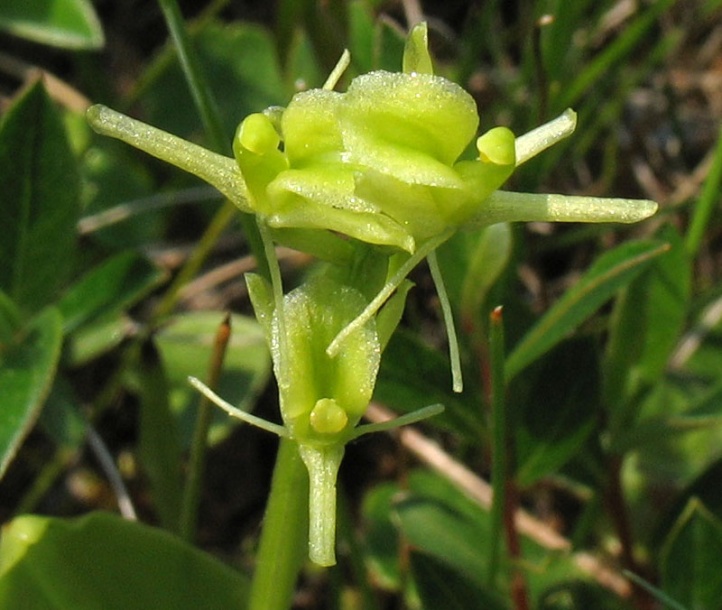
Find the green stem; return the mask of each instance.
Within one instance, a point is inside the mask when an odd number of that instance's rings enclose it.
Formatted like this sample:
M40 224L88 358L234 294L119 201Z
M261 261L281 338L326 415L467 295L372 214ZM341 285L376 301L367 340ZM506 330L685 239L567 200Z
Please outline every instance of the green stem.
M247 610L286 610L290 608L298 574L304 561L307 549L308 515L308 477L306 468L299 454L296 443L288 439L281 439L257 557L257 562L251 588Z
M185 24L176 0L158 0L178 53L180 62L205 130L214 150L227 154L231 154L231 143L225 132L218 107L187 34ZM268 279L268 268L262 255L263 251L254 219L246 214L241 214L241 224L262 275ZM221 209L217 216L223 216L225 210ZM234 201L238 198L237 194L229 198ZM245 183L242 195L245 199Z
M710 169L697 204L693 207L693 212L686 238L686 246L690 256L694 257L698 252L703 238L708 228L710 220L718 204L719 199L720 183L722 183L722 128L718 134L718 139Z
M178 274L156 308L155 313L156 320L160 320L171 313L175 307L180 297L182 289L195 277L225 229L238 213L237 209L230 201L226 201L213 218Z
M492 479L493 497L491 511L490 555L488 581L492 586L496 578L499 565L503 523L503 518L506 501L505 497L507 476L506 451L507 429L505 406L504 343L503 318L501 308L497 306L490 315L491 406L492 432Z
M224 130L217 105L203 73L186 31L184 20L176 0L158 0L178 54L179 60L185 77L204 126L205 131L211 142L213 148L219 152L230 153L230 144L224 133Z

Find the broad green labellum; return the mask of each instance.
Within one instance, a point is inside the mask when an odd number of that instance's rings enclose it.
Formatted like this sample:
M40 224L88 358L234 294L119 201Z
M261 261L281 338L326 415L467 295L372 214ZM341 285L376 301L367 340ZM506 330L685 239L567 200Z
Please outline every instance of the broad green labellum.
M275 310L271 321L269 341L279 384L283 420L292 437L305 444L326 445L346 440L346 433L357 424L371 399L379 366L381 349L373 320L361 327L348 338L339 354L334 357L328 355L326 349L336 334L357 317L367 304L366 300L357 290L318 275L283 297L283 318ZM254 307L260 299L251 291Z

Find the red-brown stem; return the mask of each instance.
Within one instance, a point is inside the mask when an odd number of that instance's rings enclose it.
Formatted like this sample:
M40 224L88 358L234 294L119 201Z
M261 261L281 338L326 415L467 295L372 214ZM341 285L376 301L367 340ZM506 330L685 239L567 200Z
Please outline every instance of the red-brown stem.
M505 487L504 530L511 568L511 574L510 589L514 610L530 610L527 584L520 566L522 561L522 552L519 534L515 524L515 516L519 507L519 492L514 479L507 479Z
M634 557L634 538L630 522L621 482L623 459L619 456L612 456L609 461L609 478L606 491L606 499L607 510L620 543L620 555L623 566L632 573L643 576L642 568ZM633 604L640 610L650 610L655 607L654 600L647 591L634 584L633 591Z

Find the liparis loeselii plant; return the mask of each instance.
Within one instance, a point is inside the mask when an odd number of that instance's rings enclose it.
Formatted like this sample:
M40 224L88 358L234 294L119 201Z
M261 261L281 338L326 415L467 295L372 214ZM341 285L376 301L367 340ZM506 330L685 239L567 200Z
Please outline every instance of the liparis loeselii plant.
M375 71L353 79L345 93L333 90L350 59L346 53L323 87L295 94L286 108L272 107L245 118L237 129L233 143L235 159L217 154L97 104L88 110L88 120L96 131L122 140L198 176L215 186L242 211L255 215L269 261L270 281L254 273L245 277L253 306L270 348L278 382L283 426L266 422L234 408L194 378L192 384L232 415L295 441L309 474L309 556L320 565L335 563L336 478L346 443L364 433L409 423L440 411L433 405L384 425L358 425L372 396L382 353L399 320L410 282L405 277L425 256L435 265L434 249L463 227L518 221L635 222L654 214L657 205L652 201L512 193L499 189L517 166L573 132L576 118L573 110L517 139L507 127L497 127L477 137L478 115L474 99L460 86L433 73L425 24L419 24L408 35L401 72ZM284 295L273 245L282 243L309 252L323 261L300 287ZM451 319L447 316L456 391L462 388ZM446 298L442 286L437 284L442 300Z

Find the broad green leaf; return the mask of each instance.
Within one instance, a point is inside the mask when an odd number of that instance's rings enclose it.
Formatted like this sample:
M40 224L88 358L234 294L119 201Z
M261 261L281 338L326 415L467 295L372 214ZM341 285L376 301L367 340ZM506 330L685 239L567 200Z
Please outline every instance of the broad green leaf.
M128 338L137 334L137 324L123 313L106 319L98 320L78 328L67 338L63 351L63 363L71 367L79 367L111 351Z
M243 23L222 24L217 22L210 22L194 36L194 43L209 86L215 94L230 141L237 125L249 114L262 111L269 106L286 103L290 97L281 72L273 38L267 30L253 24ZM178 65L174 60L169 66L166 56L160 55L155 63L150 65L147 72L149 86L143 91L140 97L148 123L180 136L187 136L198 129L198 119L186 82Z
M104 44L104 35L91 0L4 0L0 5L0 28L14 35L41 43L68 49L100 49Z
M376 22L375 35L375 48L376 52L375 61L375 68L390 71L397 71L400 69L399 60L403 55L405 44L405 35L392 23L388 20L379 18Z
M367 550L367 561L374 580L386 589L397 589L400 584L400 578L398 562L399 552L399 536L398 531L389 517L393 506L393 502L399 491L398 485L391 483L383 483L373 487L366 495L363 501L362 511L365 528L365 543Z
M567 291L545 314L517 345L507 359L506 374L509 380L554 346L589 317L617 291L626 285L651 264L654 259L668 250L668 245L655 241L636 241L625 243L602 255L572 288Z
M248 588L247 579L215 559L166 532L135 522L126 521L107 513L93 513L78 519L68 520L35 516L20 516L4 526L0 546L0 607L27 610L114 610L169 608L176 610L223 610L245 607Z
M172 531L178 531L182 495L181 476L181 459L182 455L175 422L172 417L169 404L169 387L161 357L152 341L148 340L140 346L140 355L137 374L140 398L139 447L142 465L151 483L155 506L163 526Z
M291 38L285 70L291 80L287 84L287 90L303 90L320 87L323 85L327 75L323 74L310 42L306 33L300 29L295 29Z
M689 510L690 503L697 502L704 506L706 510L717 516L722 515L722 488L719 484L722 476L722 459L716 458L701 471L697 473L693 480L689 481L679 493L672 506L666 512L656 525L655 532L655 541L659 543L667 538L674 527L674 524L680 521L686 510Z
M364 518L369 525L367 540L369 561L374 570L374 577L390 588L399 588L403 583L398 564L399 531L415 553L419 553L432 560L451 582L457 579L461 587L469 587L482 597L488 593L487 572L485 568L490 552L488 511L469 499L465 493L438 475L424 470L416 470L411 472L403 488L396 484L377 486L365 498L363 510ZM610 608L600 602L609 598L589 577L582 572L571 554L552 552L530 540L522 538L523 565L531 597L538 600L544 594L547 600L553 600L552 589L571 588L575 582L586 583L593 589L600 604L580 607ZM467 606L471 609L493 607L496 598L491 594L488 607L484 604ZM443 591L427 591L428 595L443 594ZM422 594L423 584L417 582L416 586ZM430 607L444 608L444 604ZM443 585L434 582L433 587Z
M86 440L87 422L81 411L80 404L74 393L72 386L62 375L58 375L42 410L38 424L60 449L67 452L74 452L81 448Z
M670 250L656 259L645 273L641 274L630 283L617 299L610 323L610 338L608 343L605 365L605 400L609 406L622 406L635 391L640 383L654 384L663 372L672 351L676 345L686 319L691 286L691 262L681 238L673 227L665 227L658 236L670 244Z
M445 412L434 418L433 423L449 428L478 440L483 426L478 404L463 395L453 393L448 359L442 354L430 348L408 333L396 331L385 349L374 395L375 399L395 410L404 413L432 404L444 404Z
M78 225L79 231L84 234L92 234L93 241L101 244L111 251L121 251L145 246L151 241L163 239L167 216L178 211L168 206L184 196L183 191L176 193L158 192L151 174L152 169L147 160L125 145L104 137L87 135L90 144L81 158L80 166L84 187L82 192L83 216ZM85 127L91 131L86 119Z
M459 232L439 248L437 252L450 298L460 315L465 330L470 321L478 321L480 317L480 310L491 288L509 263L513 245L510 225L506 223L499 223L477 230Z
M719 559L722 554L722 522L708 511L699 501L692 499L667 538L662 550L661 561L662 590L681 605L691 609L719 609L722 605L722 572L719 568Z
M18 331L11 342L0 345L0 477L1 477L39 414L53 381L59 359L62 340L62 318L56 309L48 308Z
M407 541L414 547L437 558L448 568L463 575L479 586L483 585L485 576L488 572L488 547L483 543L489 536L488 520L483 521L470 519L466 516L451 509L446 503L428 498L411 497L396 505L401 528Z
M14 333L19 327L21 323L21 316L15 304L4 292L0 290L0 345L7 343L11 341Z
M366 0L353 0L347 4L348 18L348 45L352 63L357 73L361 74L374 70L374 16Z
M629 610L629 604L597 583L587 581L577 578L571 578L566 581L555 583L544 590L538 597L538 601L535 610L570 610L574 609L593 610Z
M655 392L662 391L658 399L653 393L643 407L653 407L655 412L627 429L618 430L612 440L611 448L614 452L621 453L646 446L655 445L674 438L679 439L682 434L706 430L710 431L716 428L722 430L722 383L718 383L708 391L697 397L693 396L692 391L687 388L682 390L683 411L678 408L676 401L672 401L669 392L664 392L665 382L655 385Z
M512 406L511 411L519 414L513 428L516 437L517 457L516 480L520 486L526 487L560 468L576 454L593 429L599 414L599 368L595 342L588 340L573 340L563 343L541 360L533 370L535 378L519 404Z
M196 312L173 316L156 335L156 344L161 354L170 386L170 399L182 448L190 445L199 395L188 383L188 375L205 380L212 352L214 337L224 315L213 312ZM231 318L231 335L217 392L227 401L243 410L252 410L256 398L265 386L271 371L270 355L261 327L254 319L234 314ZM219 409L214 417L209 434L210 443L214 443L223 439L238 422Z
M39 81L28 89L11 107L0 126L0 186L3 204L0 208L0 224L3 228L3 237L0 241L0 287L17 305L22 312L34 313L55 299L56 293L72 267L75 245L75 227L80 211L78 171L58 113Z
M400 538L398 532L400 527L406 540L425 553L434 555L449 567L449 561L445 554L449 545L458 544L463 535L468 535L470 526L475 532L468 540L463 554L465 558L474 557L472 561L475 566L485 563L486 548L482 542L484 533L488 531L486 515L466 497L449 483L435 474L417 469L410 474L407 488L401 490L397 484L379 485L366 496L363 507L364 517L369 525L367 540L370 562L375 571L375 576L388 587L395 588L400 586L402 578L399 572L398 559ZM452 541L447 540L447 528L451 530L460 523L464 525L458 534L451 533ZM477 576L471 576L473 582L487 572L480 572ZM450 564L456 569L457 561ZM424 530L425 524L429 526L429 530ZM402 518L405 513L409 520Z
M424 553L413 552L410 559L411 569L419 596L424 608L432 609L457 610L506 610L507 605L499 594L489 588L485 588L456 571L450 569L443 562L432 556Z
M64 317L64 328L66 333L71 332L82 324L100 317L105 317L120 312L136 303L165 278L166 274L149 262L146 258L135 252L124 252L108 259L89 272L65 292L58 304L60 310Z

